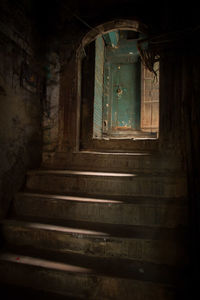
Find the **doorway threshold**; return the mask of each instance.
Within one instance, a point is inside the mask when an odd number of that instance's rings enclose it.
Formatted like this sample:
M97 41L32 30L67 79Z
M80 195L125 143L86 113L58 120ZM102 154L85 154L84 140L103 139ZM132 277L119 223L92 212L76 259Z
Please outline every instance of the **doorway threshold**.
M119 156L117 155L126 156L151 156L152 154L151 152L143 151L145 152L141 151L137 151L133 152L124 151L126 152L120 151L115 152L112 150L104 150L100 151L94 150L80 150L74 153L88 154L95 155L114 155Z
M110 137L103 137L102 140L107 140L105 141L112 140L125 140L123 141L130 140L135 140L133 141L140 140L146 140L144 141L148 140L152 141L153 140L158 140L158 138L156 137L150 137L152 138L148 137L130 137L116 136L112 136Z
M108 133L104 133L101 139L106 140L118 139L121 140L157 140L158 138L159 133L157 132L150 132L136 131L133 131L129 132L124 132Z

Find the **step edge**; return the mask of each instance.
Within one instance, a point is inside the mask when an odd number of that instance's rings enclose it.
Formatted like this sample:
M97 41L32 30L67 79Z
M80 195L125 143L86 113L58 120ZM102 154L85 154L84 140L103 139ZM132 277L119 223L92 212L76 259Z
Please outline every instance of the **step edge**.
M139 205L143 206L141 205L148 206L146 205L152 206L156 205L157 207L169 205L176 206L181 208L187 205L187 197L170 197L136 196L119 196L118 200L117 197L113 196L113 197L109 199L109 196L92 197L92 195L79 196L74 194L70 195L62 194L52 194L42 193L31 191L26 191L24 192L19 192L15 195L18 200L21 197L26 198L24 197L33 198L39 200L39 199L46 200L53 200L80 203L89 203L108 204ZM168 202L170 201L170 203L165 203L165 201ZM148 203L148 199L149 201L151 203ZM181 203L176 203L178 201ZM121 200L119 199L122 198Z
M54 261L36 257L25 255L21 255L18 253L10 252L0 253L0 263L7 263L25 266L35 268L65 272L69 274L74 275L85 276L83 275L92 276L103 277L107 278L107 277L111 278L122 279L152 283L157 285L166 286L173 286L178 282L175 276L172 281L172 278L174 271L175 268L170 268L174 270L168 271L172 276L167 276L168 278L164 277L167 275L163 269L156 271L160 273L159 280L157 282L157 275L154 281L152 275L153 273L155 277L155 270L148 270L145 275L146 270L144 271L145 267L148 268L148 263L135 261L138 264L142 266L138 269L138 265L127 277L123 274L120 276L109 271L95 270L95 268L84 267L76 266L72 264ZM157 268L162 267L162 265L158 265L154 264ZM133 260L132 264L134 264Z
M91 229L78 229L75 227L66 226L62 226L58 224L53 224L37 222L33 221L20 220L16 219L5 219L0 222L4 228L1 229L6 231L8 227L20 227L29 230L33 229L36 230L41 230L45 231L61 233L66 235L79 236L86 238L96 238L105 240L114 239L118 240L119 239L132 239L155 240L161 240L182 242L186 240L182 236L188 232L188 228L183 226L174 228L170 228L151 226L130 225L116 224L106 224L106 226L111 227L111 233L104 233L103 231L97 230L92 231ZM125 232L120 235L115 235L117 234L112 233L112 229L111 226L119 230L120 226ZM175 239L177 232L180 232L180 237ZM130 228L133 232L126 233L126 230L130 230ZM156 235L152 235L152 231L156 231ZM88 224L88 222L80 221L84 224ZM101 224L105 225L105 223L99 223L101 227ZM78 221L72 222L77 223L81 223ZM138 232L142 236L138 236ZM89 222L91 225L92 227L92 222ZM166 237L167 233L169 236Z

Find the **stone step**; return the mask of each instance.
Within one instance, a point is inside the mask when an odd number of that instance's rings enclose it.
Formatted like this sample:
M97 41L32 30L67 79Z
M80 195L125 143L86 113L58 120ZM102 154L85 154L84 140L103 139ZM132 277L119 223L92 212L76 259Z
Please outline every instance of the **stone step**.
M175 197L184 197L186 194L186 178L180 174L176 174L175 176L168 176L152 173L153 174L135 173L120 173L98 172L75 171L67 170L37 170L28 172L26 187L31 190L40 191L50 193L71 193L75 192L77 193L94 195L98 196L103 194L107 196L112 195L136 196Z
M123 172L131 172L141 170L145 172L152 172L152 170L157 170L165 172L173 172L179 170L179 171L183 168L182 163L180 157L176 157L171 155L163 155L157 152L149 151L138 151L130 153L123 152L113 153L105 152L83 151L79 151L81 152L69 153L67 154L62 152L54 154L52 157L46 153L43 159L42 167L50 169L62 169L68 168L76 170L77 169L93 171L110 171L112 172L120 170Z
M85 299L82 297L80 298L58 294L59 293L45 291L41 289L35 289L31 287L27 287L13 284L5 283L0 283L0 288L2 295L6 295L6 299L17 299L25 300L23 299L34 300L82 300Z
M180 265L187 260L187 245L185 241L186 237L186 231L179 229L152 228L150 227L117 225L75 221L71 221L53 224L49 220L45 220L32 220L11 220L7 219L2 222L2 232L5 243L20 246L28 246L34 249L51 249L63 253L73 252L74 253L86 254L91 256L127 258L137 260L161 264Z
M43 217L48 218L61 219L65 220L70 219L83 221L100 222L116 224L138 225L149 226L160 226L169 228L173 228L181 225L185 226L187 223L187 207L185 199L152 198L134 197L113 197L112 199L104 198L92 198L88 197L56 195L31 193L18 193L15 198L14 204L14 210L16 215L21 216Z
M0 254L0 279L2 282L31 287L65 295L72 295L77 298L101 300L106 299L121 300L124 296L126 299L153 300L157 299L168 300L176 300L177 294L174 285L179 286L178 274L175 269L170 269L165 266L158 266L138 263L126 264L122 264L111 261L104 261L97 259L88 263L86 258L81 260L80 258L75 260L69 258L64 261L52 260L48 258L30 256L17 253L4 252Z

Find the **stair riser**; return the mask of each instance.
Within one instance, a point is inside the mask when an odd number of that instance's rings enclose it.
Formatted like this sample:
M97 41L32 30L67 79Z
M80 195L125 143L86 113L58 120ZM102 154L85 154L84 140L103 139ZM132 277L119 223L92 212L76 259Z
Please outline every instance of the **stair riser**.
M46 250L51 249L62 253L70 251L77 253L94 256L127 258L137 260L143 260L149 262L173 265L180 264L184 261L186 261L187 256L185 248L181 242L173 241L154 240L134 238L102 237L87 236L83 234L71 233L72 234L56 231L41 229L21 227L17 227L10 225L4 225L3 232L7 243L12 245L23 246L30 246L34 248Z
M175 295L172 288L160 284L160 285L148 282L143 282L138 280L122 279L94 275L78 274L80 273L73 274L69 272L64 272L52 269L44 268L6 261L0 261L0 280L6 283L12 283L20 285L33 287L33 282L35 288L60 293L66 295L72 295L77 298L81 295L84 299L99 300L105 299L116 300L122 300L125 296L127 300L137 299L138 300L153 300L157 299L162 300L176 300Z
M51 218L67 220L68 219L77 220L106 223L134 225L155 226L160 226L169 228L173 228L178 226L187 224L187 210L185 206L182 207L173 205L161 205L163 206L155 205L127 204L107 203L105 204L101 203L79 202L67 201L60 199L52 199L32 197L20 195L14 200L14 208L17 215L26 216L30 216Z
M33 190L41 191L51 193L80 193L94 195L109 195L140 196L178 197L182 197L186 195L186 186L184 178L155 177L151 176L145 177L139 176L124 178L113 177L95 176L71 176L47 175L29 175L27 182L27 188Z
M150 155L138 154L132 155L104 154L80 153L75 153L70 156L65 153L59 153L51 159L44 156L43 163L43 168L54 169L71 169L80 170L109 171L118 172L119 170L122 172L131 172L141 170L148 173L153 171L151 170L157 170L165 172L172 171L181 170L182 166L181 162L176 158L168 157L170 158L163 157L161 158Z

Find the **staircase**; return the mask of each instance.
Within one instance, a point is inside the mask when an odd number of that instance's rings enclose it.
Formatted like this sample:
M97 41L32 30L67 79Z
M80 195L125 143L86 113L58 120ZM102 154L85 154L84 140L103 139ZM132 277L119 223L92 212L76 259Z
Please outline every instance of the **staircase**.
M1 286L7 290L12 287L14 294L26 295L31 299L73 299L110 300L162 300L183 299L185 279L188 261L187 248L187 218L186 179L178 164L169 164L170 160L162 159L154 154L145 153L119 154L106 154L82 153L62 167L61 159L57 164L57 169L41 169L28 172L25 190L16 195L10 217L2 222L2 233L4 242L0 257L0 278Z

